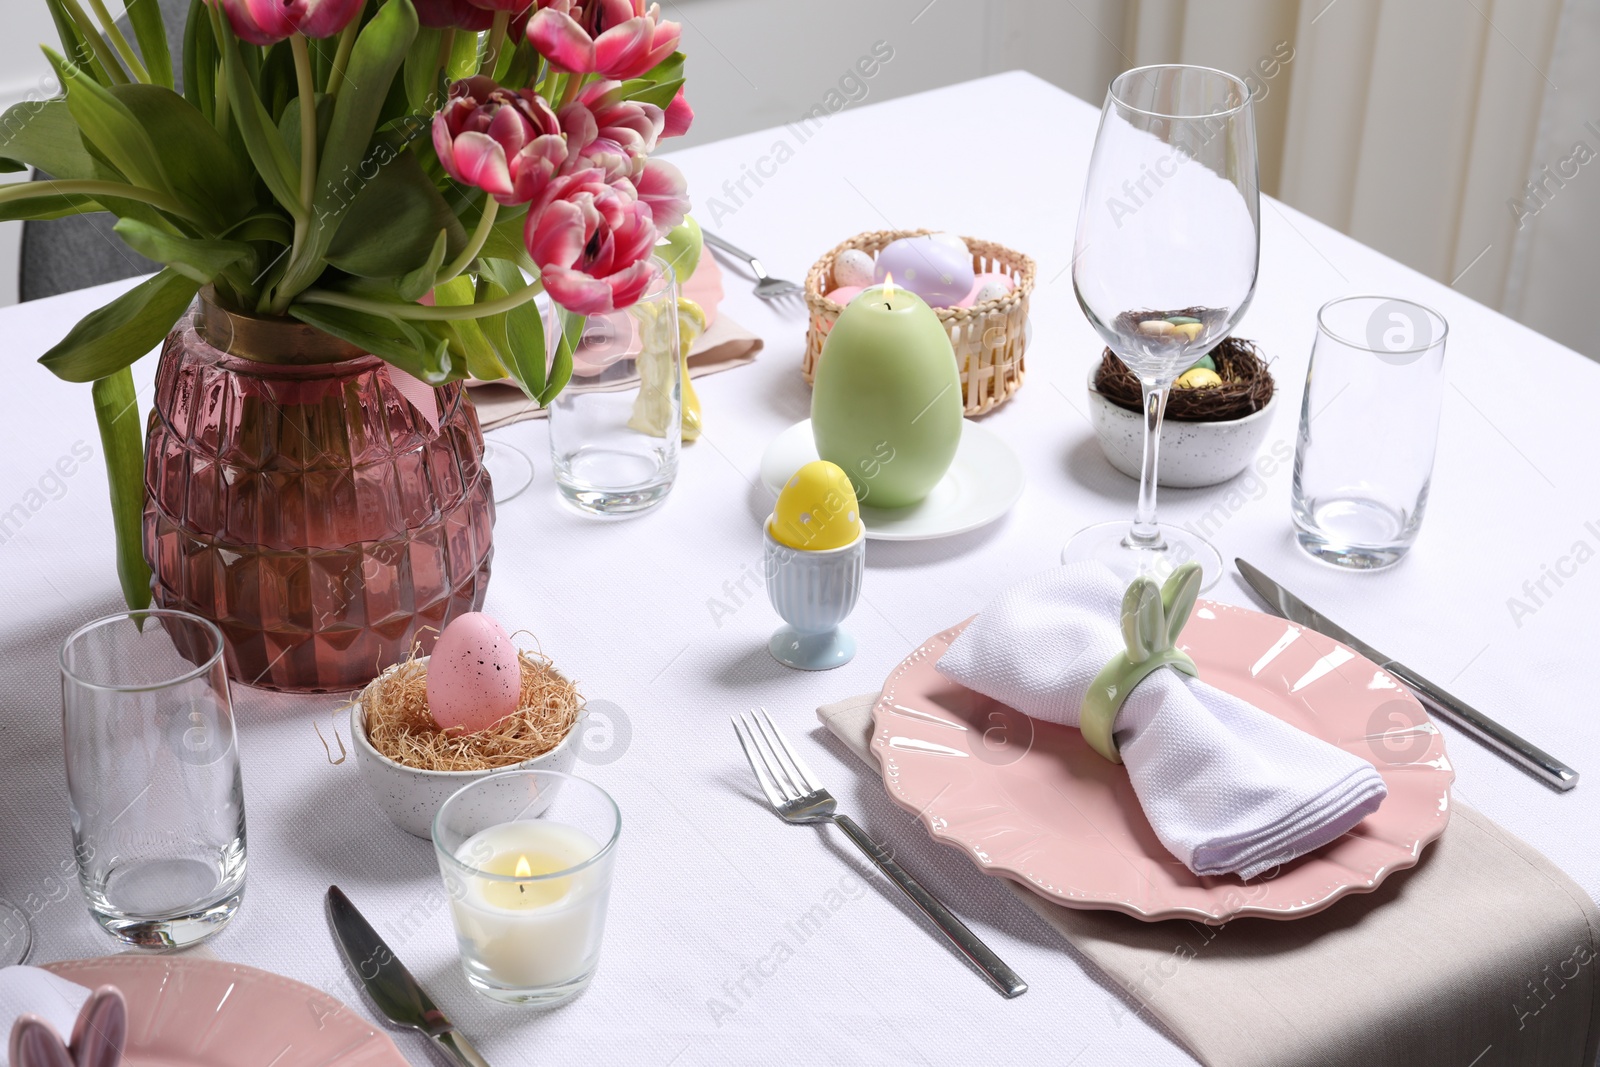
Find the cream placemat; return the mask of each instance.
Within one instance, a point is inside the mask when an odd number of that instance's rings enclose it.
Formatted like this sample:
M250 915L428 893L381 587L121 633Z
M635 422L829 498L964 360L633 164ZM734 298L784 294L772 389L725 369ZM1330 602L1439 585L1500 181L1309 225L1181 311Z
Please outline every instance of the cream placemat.
M1347 897L1321 913L1296 920L1241 919L1218 928L1178 921L1146 923L1115 912L1067 909L1010 882L1013 893L1101 970L1100 980L1121 992L1131 1011L1151 1015L1209 1067L1594 1067L1600 1044L1600 912L1583 890L1541 854L1475 810L1456 802L1449 827L1415 868L1394 874L1370 894ZM818 708L818 719L877 775L879 766L869 750L875 692Z
M721 313L690 350L688 360L691 379L752 363L763 347L762 339L726 315ZM530 419L543 417L546 413L511 383L473 381L468 384L468 390L474 402L482 430L487 431ZM609 389L623 389L629 382L619 380L608 384Z

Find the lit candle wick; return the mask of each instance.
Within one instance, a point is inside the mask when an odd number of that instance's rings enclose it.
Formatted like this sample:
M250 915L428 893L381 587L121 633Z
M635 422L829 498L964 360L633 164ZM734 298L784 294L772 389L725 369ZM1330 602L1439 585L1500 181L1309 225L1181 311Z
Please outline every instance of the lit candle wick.
M532 873L531 867L526 856L521 855L516 865L514 873L518 877L531 877ZM518 884L519 893L526 894L526 886L522 884Z
M884 294L886 301L892 301L895 294L895 288L892 277L892 273L886 272L883 288Z

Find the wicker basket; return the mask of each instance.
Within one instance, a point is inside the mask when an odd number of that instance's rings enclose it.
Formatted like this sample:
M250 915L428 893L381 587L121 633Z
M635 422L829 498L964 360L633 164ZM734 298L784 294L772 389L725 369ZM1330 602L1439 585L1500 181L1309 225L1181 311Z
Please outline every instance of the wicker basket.
M1033 259L995 243L964 237L972 253L975 272L1005 273L1017 283L1011 294L970 307L933 309L948 332L961 372L966 417L982 415L1008 400L1022 386L1025 370L1026 330L1030 296L1036 279ZM807 384L812 383L825 338L844 307L823 295L831 290L834 257L846 249L859 249L874 255L896 239L933 232L926 230L865 232L836 246L813 265L805 280L805 296L810 314L802 371Z

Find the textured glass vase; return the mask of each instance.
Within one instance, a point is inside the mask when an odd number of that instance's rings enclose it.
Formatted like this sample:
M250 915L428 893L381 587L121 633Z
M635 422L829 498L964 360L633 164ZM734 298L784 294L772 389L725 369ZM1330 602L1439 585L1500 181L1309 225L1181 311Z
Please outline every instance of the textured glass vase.
M357 689L420 642L427 653L448 620L483 605L492 558L493 492L482 462L484 443L475 412L460 382L431 390L412 379L404 392L384 361L301 324L251 318L224 311L203 297L170 334L163 349L146 443L145 553L152 569L154 603L214 620L224 634L229 677L246 685L293 692ZM438 409L437 429L407 394L426 405L430 394Z

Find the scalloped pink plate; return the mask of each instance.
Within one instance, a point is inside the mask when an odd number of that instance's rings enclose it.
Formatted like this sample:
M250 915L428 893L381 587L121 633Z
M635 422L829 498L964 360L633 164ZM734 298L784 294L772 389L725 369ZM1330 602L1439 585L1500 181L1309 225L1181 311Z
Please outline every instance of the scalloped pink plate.
M50 963L42 966L61 977L90 988L110 983L123 991L128 1007L129 1034L123 1064L130 1067L409 1067L394 1043L357 1012L320 990L272 973L222 961L174 956L129 955Z
M1124 769L1097 756L1074 728L1037 721L942 677L933 665L970 620L934 636L909 655L888 679L874 711L873 747L891 799L919 815L933 837L966 852L984 871L1012 878L1056 903L1075 908L1116 910L1147 921L1182 918L1220 925L1241 914L1291 920L1320 911L1347 894L1371 891L1393 872L1415 865L1424 847L1445 831L1453 772L1440 733L1416 699L1385 671L1336 641L1292 623L1248 609L1199 600L1179 644L1195 659L1202 679L1332 744L1372 761L1390 790L1382 806L1350 832L1321 849L1254 880L1195 876L1162 846L1145 818Z

